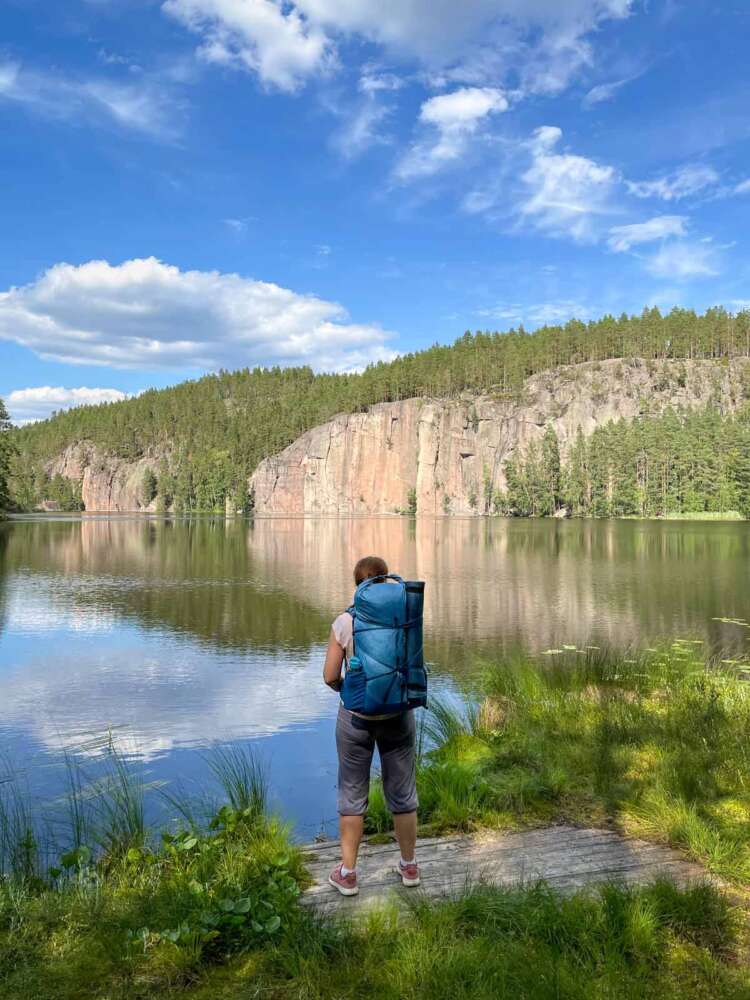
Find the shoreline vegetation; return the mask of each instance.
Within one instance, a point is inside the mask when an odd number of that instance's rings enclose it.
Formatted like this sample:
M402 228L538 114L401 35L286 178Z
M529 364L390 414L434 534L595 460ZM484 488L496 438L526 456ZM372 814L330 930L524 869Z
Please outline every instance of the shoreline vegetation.
M358 997L368 992L385 1000L514 996L533 998L750 998L747 965L748 928L745 911L709 883L680 890L664 880L642 888L605 887L563 898L542 884L506 889L477 886L443 903L415 900L407 919L385 910L356 925L318 918L296 902L306 883L303 855L281 823L266 813L266 781L257 760L245 749L218 749L210 759L225 804L214 808L172 797L176 822L159 836L145 827L144 796L152 791L110 742L102 747L107 773L88 785L71 759L68 794L57 803L66 815L43 842L43 830L10 773L0 780L0 980L8 1000L127 1000ZM750 664L734 660L705 663L698 642L682 640L633 655L567 645L532 657L480 664L478 685L461 702L434 700L420 727L418 782L422 833L534 827L562 820L614 829L676 846L746 898L750 875ZM378 782L374 783L367 822L371 835L385 837L391 826Z
M249 513L254 501L248 490L249 478L262 459L278 453L304 433L341 413L360 413L375 404L414 398L458 398L463 393L487 393L499 400L519 401L526 379L543 372L588 363L621 360L625 377L628 365L652 369L667 362L673 366L675 392L690 388L689 364L707 360L717 367L709 406L701 412L668 411L657 417L646 409L633 423L612 422L577 442L563 470L552 439L510 463L506 495L487 488L487 473L473 487L476 511L549 514L567 505L572 513L599 516L726 510L750 511L750 408L750 309L733 314L716 307L701 315L679 308L664 316L654 307L639 314L542 327L529 334L521 327L504 332L468 331L451 346L436 345L350 374L315 374L309 367L226 371L115 403L77 407L10 432L16 452L10 471L10 502L15 510L32 510L47 500L66 510L81 509L81 482L58 473L50 476L49 467L69 446L84 442L103 456L146 465L138 491L141 502L160 511L221 513L228 507ZM735 413L729 416L719 388L722 368L739 361ZM407 513L413 504L404 496Z

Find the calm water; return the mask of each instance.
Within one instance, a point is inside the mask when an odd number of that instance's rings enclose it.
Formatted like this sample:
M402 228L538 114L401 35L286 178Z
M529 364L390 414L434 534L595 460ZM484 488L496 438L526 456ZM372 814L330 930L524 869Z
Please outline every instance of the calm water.
M299 836L310 836L335 820L335 761L333 725L337 699L321 682L322 654L332 618L351 601L350 567L360 554L379 553L404 576L427 580L426 645L436 686L452 687L468 676L475 658L522 646L538 651L567 642L617 646L646 645L666 635L702 638L712 650L743 651L748 630L715 619L749 617L750 525L726 523L568 522L438 519L263 519L244 521L74 518L17 521L0 526L0 755L16 764L41 798L58 793L63 751L79 749L112 726L122 747L141 761L147 777L188 793L208 781L205 748L217 742L253 741L269 770L275 806L294 822Z

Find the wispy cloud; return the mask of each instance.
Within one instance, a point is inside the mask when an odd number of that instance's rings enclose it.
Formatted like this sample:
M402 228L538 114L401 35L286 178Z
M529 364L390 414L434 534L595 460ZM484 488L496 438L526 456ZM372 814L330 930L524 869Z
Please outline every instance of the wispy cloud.
M718 172L712 166L703 164L687 164L670 173L649 181L627 182L628 191L640 198L657 198L667 201L676 201L699 194L717 185L720 179Z
M594 315L594 309L580 301L571 299L554 300L543 303L527 305L515 303L503 303L492 307L475 310L478 316L513 324L522 323L525 327L533 328L541 325L564 323L573 318L585 320Z
M613 100L624 86L631 82L635 77L631 76L597 85L590 89L584 97L582 103L584 108L591 108L599 104Z
M14 102L33 112L49 117L76 122L107 123L162 139L172 138L177 133L181 116L181 107L168 90L156 82L144 77L122 81L103 77L89 78L77 78L59 73L48 73L29 68L18 62L0 62L0 101Z
M688 279L714 276L720 273L718 248L709 240L696 242L678 241L665 243L654 256L647 259L646 264L647 269L653 276L679 281Z
M608 245L614 252L625 252L635 246L671 237L680 237L685 235L686 229L686 217L677 215L665 215L655 217L645 222L611 227L609 233Z
M613 211L611 200L618 178L617 171L611 166L600 164L591 159L570 153L560 153L555 150L563 136L559 127L543 126L535 131L529 146L532 157L531 166L522 174L522 181L527 193L518 210L520 218L540 230L559 236L568 236L577 241L586 241L596 238L594 222L597 216L607 215Z

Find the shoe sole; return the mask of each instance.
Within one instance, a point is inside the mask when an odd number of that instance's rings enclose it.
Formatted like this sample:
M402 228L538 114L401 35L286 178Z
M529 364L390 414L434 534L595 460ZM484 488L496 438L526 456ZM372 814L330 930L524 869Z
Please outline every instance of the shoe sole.
M421 880L419 877L416 879L409 879L405 877L399 867L397 867L393 870L401 877L402 883L404 887L417 887L421 884Z
M338 892L344 896L353 896L359 894L359 887L351 888L351 889L342 886L329 876L328 881L331 886L338 890Z

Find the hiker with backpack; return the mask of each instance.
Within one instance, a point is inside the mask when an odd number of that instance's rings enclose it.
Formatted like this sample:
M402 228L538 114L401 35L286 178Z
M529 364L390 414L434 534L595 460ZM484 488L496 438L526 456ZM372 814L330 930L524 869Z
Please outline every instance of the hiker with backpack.
M338 807L342 861L329 876L329 883L346 897L359 893L356 866L368 803L371 764L375 745L379 751L385 800L392 815L401 855L397 870L404 886L412 887L420 884L420 874L415 855L417 828L416 755L416 731L413 708L426 705L426 678L422 647L423 582L405 581L389 572L386 562L378 556L361 558L354 567L355 595L353 605L333 621L324 666L324 682L341 696L336 726L338 762Z

